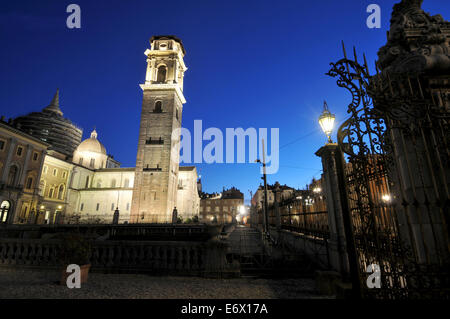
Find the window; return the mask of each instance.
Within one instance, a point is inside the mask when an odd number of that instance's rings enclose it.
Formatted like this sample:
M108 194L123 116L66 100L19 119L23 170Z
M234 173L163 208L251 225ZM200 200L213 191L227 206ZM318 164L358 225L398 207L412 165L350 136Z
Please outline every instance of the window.
M48 170L48 168L45 164L43 168L43 173L46 174L47 174Z
M156 101L155 106L153 112L156 113L162 113L162 102L160 101Z
M38 153L35 152L33 155L33 161L37 161L38 159L38 155L39 157Z
M85 188L87 188L89 187L89 176L86 177Z
M17 156L21 156L23 151L23 148L20 146L18 146L16 153Z
M45 189L46 185L46 181L45 180L41 180L39 187L39 194L40 196L44 196Z
M28 177L27 180L26 185L26 189L31 189L32 187L33 179L32 177Z
M100 210L99 209L99 205L101 204L97 203L96 206L96 211Z
M93 158L91 158L90 163L90 167L94 167L95 165L95 159Z
M64 171L62 175L62 179L63 177L65 179L67 175L67 172Z
M176 110L176 119L179 120L178 113L178 107Z
M0 140L0 151L4 150L5 145L5 141L4 140Z
M157 78L157 82L160 83L164 83L166 80L166 67L164 66L159 66L158 69Z
M54 192L54 188L51 188L49 191L48 197L51 198L53 197Z
M112 203L111 205L111 209L113 212L114 208L114 203Z
M84 203L81 203L80 207L80 211L83 211L84 205Z
M10 207L10 203L7 201L2 201L0 207L0 223L6 223Z
M18 172L18 168L15 166L11 166L9 172L7 181L7 185L12 186L14 186L16 181Z
M150 136L149 139L147 139L145 143L148 145L160 145L164 144L164 140L160 137L157 139L152 139Z
M124 188L128 188L129 186L129 180L127 177L124 182Z
M126 209L128 212L130 204L128 202L126 205Z
M103 181L99 180L97 182L97 188L101 188L102 186L102 182Z
M63 199L64 191L64 185L60 185L58 192L58 199L62 200Z
M51 175L56 176L57 176L57 172L58 172L56 168L53 169L53 174Z
M115 188L116 186L116 179L112 179L111 184L111 188Z
M79 165L82 165L83 163L83 157L80 157L79 160Z

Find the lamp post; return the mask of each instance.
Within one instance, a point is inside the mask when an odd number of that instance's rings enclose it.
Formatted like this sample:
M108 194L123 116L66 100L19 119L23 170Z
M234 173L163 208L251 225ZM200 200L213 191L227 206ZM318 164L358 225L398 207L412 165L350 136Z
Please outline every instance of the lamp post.
M361 298L361 285L359 275L358 257L353 232L352 219L348 202L348 195L345 171L344 172L345 162L341 148L339 144L332 144L331 135L333 128L335 119L335 115L330 113L326 101L324 101L324 109L318 120L321 127L328 139L328 143L319 150L316 155L321 157L326 179L329 179L329 183L325 183L325 185L330 185L331 189L326 190L328 199L332 203L328 206L329 224L334 223L339 237L344 237L345 245L341 247L346 250L348 261L349 273L352 284L352 289L353 297L357 299ZM334 205L338 199L340 200L339 208ZM338 236L337 242L338 247L342 245ZM335 218L340 215L342 221L337 224L339 219ZM340 251L337 255L341 256ZM313 192L319 192L318 189Z
M335 115L330 113L331 112L328 110L328 106L325 100L324 102L323 111L321 115L319 117L319 123L323 131L326 135L328 139L328 143L332 143L331 134L334 124L335 119Z

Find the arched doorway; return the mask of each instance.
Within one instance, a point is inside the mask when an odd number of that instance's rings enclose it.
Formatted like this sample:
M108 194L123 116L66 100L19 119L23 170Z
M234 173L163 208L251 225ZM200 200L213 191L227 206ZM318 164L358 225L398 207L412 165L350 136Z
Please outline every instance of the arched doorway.
M8 215L11 208L11 205L9 201L5 200L1 202L0 207L0 223L6 223L8 219Z

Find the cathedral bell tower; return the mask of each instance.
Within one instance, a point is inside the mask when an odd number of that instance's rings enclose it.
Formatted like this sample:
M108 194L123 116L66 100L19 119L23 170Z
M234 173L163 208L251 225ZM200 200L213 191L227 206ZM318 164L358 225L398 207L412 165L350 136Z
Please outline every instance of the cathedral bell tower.
M174 36L153 36L150 40L151 48L144 51L147 58L147 69L145 83L140 85L143 91L143 98L133 194L130 219L130 223L162 223L171 222L172 212L176 204L180 149L180 134L172 137L172 131L181 128L182 113L183 105L186 101L183 94L183 81L184 73L187 69L183 60L185 51L181 40Z

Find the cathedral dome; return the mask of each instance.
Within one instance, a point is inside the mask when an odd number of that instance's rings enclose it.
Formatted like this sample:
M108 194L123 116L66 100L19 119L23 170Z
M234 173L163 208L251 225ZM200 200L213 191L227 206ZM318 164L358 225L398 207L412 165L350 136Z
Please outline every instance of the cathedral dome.
M76 150L79 152L89 152L100 153L105 155L107 154L106 149L102 143L97 139L97 133L95 129L91 132L91 137L85 140L80 143Z
M90 138L87 139L81 142L75 150L73 154L73 163L77 164L90 169L99 169L108 167L107 166L108 157L105 146L97 139L97 133L95 129L91 133Z

